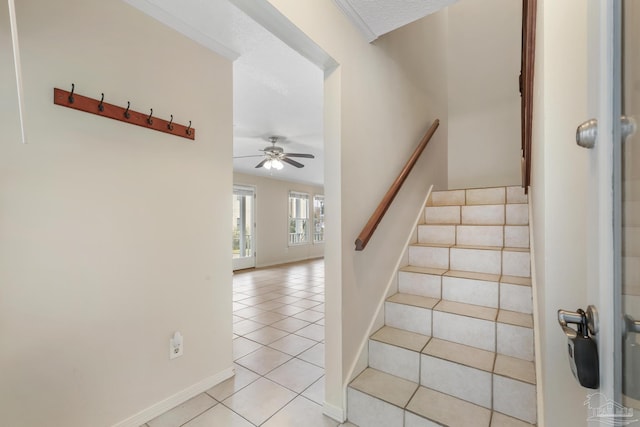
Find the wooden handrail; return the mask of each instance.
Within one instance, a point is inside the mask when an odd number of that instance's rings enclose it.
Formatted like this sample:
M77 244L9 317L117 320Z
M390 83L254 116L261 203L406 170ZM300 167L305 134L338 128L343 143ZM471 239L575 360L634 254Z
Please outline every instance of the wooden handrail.
M372 215L367 223L362 230L355 242L356 247L355 251L362 251L365 247L393 201L421 154L423 152L439 125L439 120L436 119L426 133L400 173L387 192Z
M523 0L522 13L522 48L520 81L521 103L521 127L522 149L522 174L523 180L522 184L527 194L531 179L532 134L533 124L534 71L535 63L536 14L537 10L537 0Z

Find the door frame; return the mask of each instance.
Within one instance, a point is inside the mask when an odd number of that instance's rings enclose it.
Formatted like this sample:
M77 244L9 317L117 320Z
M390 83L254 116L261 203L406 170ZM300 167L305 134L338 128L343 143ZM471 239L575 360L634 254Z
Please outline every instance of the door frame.
M247 191L251 191L253 194L253 201L251 211L252 218L250 234L252 237L252 256L249 257L233 258L232 263L232 271L251 268L255 268L257 259L256 238L257 221L256 216L257 190L256 186L243 184L233 184L233 196L235 197L236 188Z
M619 59L616 50L619 39L615 33L619 30L620 0L610 1L590 0L588 6L588 31L589 65L588 77L590 114L598 120L598 134L596 143L590 154L589 188L593 190L589 203L589 255L588 298L597 308L599 315L599 328L596 338L598 345L600 377L600 392L609 399L620 403L620 397L618 393L621 368L621 355L615 351L617 343L616 331L619 324L616 313L620 313L620 307L616 297L616 277L620 272L617 266L615 249L618 245L620 236L615 235L614 221L616 221L614 185L614 142L619 134L613 122L615 114L619 117L619 84L615 77L620 68L616 63Z

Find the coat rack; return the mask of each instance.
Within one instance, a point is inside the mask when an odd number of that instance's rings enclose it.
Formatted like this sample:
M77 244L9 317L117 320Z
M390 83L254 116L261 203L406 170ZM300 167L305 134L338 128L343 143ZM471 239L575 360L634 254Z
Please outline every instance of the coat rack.
M173 121L173 114L170 121L153 117L153 109L147 114L130 110L130 101L126 108L121 107L104 102L104 93L100 94L102 99L98 100L73 93L76 85L72 84L71 92L56 88L54 88L54 104L86 112L143 127L189 139L195 140L195 130L191 125L191 120L188 127L174 122Z

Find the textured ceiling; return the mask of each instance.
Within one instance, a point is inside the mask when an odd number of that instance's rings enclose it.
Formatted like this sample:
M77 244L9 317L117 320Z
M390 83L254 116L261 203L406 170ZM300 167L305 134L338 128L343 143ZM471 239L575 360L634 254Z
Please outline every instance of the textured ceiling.
M270 145L266 139L273 134L286 138L279 144L287 152L313 153L316 159L298 159L306 167L299 169L287 165L280 171L253 168L262 158L248 158L234 159L234 171L281 179L322 185L324 160L322 128L323 71L254 21L227 0L124 0L130 4L210 49L234 61L233 66L234 128L234 156L261 155L260 150Z
M382 35L401 27L450 5L458 0L334 0L343 11L360 30L368 41L372 41Z

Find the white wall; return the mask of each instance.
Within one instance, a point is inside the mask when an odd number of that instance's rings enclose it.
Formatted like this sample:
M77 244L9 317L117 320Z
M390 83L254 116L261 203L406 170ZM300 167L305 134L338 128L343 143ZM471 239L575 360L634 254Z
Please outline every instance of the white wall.
M435 109L437 99L446 99L446 56L442 50L434 48L447 26L437 17L418 21L369 45L333 3L325 0L269 0L277 8L339 63L339 67L325 78L325 149L326 153L325 184L327 213L326 274L326 404L329 411L340 411L344 402L343 388L351 373L351 369L385 287L393 273L393 268L420 205L431 183L442 189L447 187L446 108ZM355 252L353 242L423 135L436 117L442 119L443 123L368 246L363 252Z
M580 387L571 374L566 349L566 338L557 323L557 310L561 308L573 310L587 305L587 203L590 190L587 186L588 152L575 144L575 127L588 117L587 102L587 3L579 0L558 1L544 0L539 2L536 49L535 92L531 198L533 211L533 223L539 315L539 334L541 341L541 363L544 412L544 420L547 426L585 426L587 414L583 403L589 390Z
M28 145L20 145L6 1L0 8L0 310L0 404L1 424L15 426L109 426L199 382L210 380L231 367L231 260L229 254L232 176L232 64L123 3L94 0L24 0L16 2L24 71ZM69 88L74 81L77 93L97 98L104 91L106 101L144 111L154 108L154 115L184 123L192 120L198 136L195 142L54 105L53 87ZM176 329L184 333L184 357L168 360L168 339Z
M448 8L448 37L445 42L448 50L447 63L449 105L448 180L449 188L459 188L516 185L521 183L520 161L521 153L519 77L520 67L522 1L506 0L461 0Z
M309 194L310 206L313 207L313 195L324 195L324 189L320 187L238 173L234 173L234 185L248 185L256 188L256 267L262 267L320 257L324 256L324 243L313 243L288 246L288 201L289 191L295 191Z

